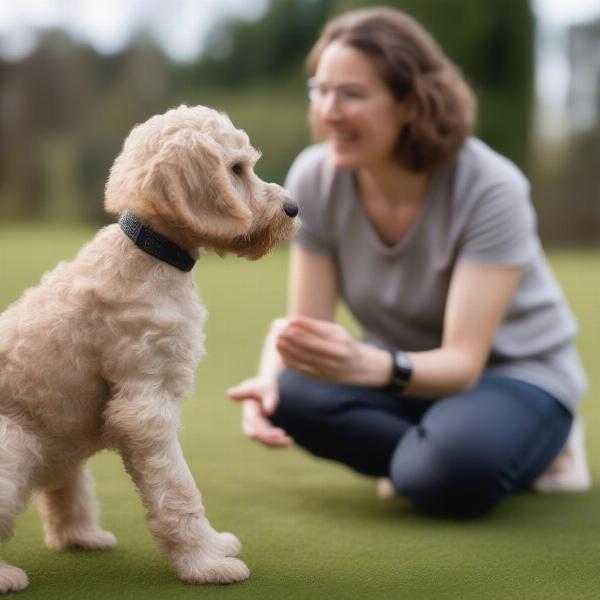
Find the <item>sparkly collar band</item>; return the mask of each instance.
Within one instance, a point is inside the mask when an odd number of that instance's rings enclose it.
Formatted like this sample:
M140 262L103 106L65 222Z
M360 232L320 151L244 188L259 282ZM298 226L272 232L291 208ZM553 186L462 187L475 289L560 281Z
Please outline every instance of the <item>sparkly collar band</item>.
M185 272L189 272L193 267L195 263L195 259L185 250L164 236L145 226L139 218L125 211L119 218L119 224L124 233L142 250L152 256L177 268Z

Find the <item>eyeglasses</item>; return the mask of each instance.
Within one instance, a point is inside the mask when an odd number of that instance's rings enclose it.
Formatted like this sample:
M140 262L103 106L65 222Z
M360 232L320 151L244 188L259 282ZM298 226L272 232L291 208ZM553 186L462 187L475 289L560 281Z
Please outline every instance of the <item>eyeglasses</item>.
M363 87L356 84L344 84L334 87L330 87L325 84L318 83L314 78L310 78L307 82L307 90L310 103L315 104L323 101L331 94L333 97L333 101L339 105L351 105L368 99L369 94Z

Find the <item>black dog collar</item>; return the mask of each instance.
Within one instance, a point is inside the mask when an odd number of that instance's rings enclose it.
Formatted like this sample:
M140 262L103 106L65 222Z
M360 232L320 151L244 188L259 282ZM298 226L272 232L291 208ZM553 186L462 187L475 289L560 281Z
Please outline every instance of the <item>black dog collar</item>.
M185 250L164 236L145 226L139 218L132 214L125 212L119 217L119 224L124 233L142 250L152 256L177 268L185 272L189 272L193 267L195 263L195 259Z

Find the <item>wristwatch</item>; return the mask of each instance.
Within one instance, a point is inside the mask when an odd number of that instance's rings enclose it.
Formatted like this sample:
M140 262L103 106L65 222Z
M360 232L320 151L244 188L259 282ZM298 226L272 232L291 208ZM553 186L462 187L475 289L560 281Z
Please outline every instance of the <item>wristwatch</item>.
M391 350L390 353L392 357L392 373L390 381L386 387L387 390L393 393L400 394L404 391L410 380L412 375L412 364L409 355L405 352L401 350Z

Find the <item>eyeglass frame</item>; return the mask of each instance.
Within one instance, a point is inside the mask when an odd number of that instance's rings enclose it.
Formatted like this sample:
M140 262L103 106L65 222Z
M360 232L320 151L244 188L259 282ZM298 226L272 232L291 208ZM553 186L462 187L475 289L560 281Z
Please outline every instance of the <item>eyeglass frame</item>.
M323 100L329 93L333 94L334 103L341 105L348 105L357 102L363 101L368 99L370 95L363 87L353 83L343 84L330 88L324 85L319 85L316 81L315 77L311 77L306 82L309 101L311 104L315 104Z

